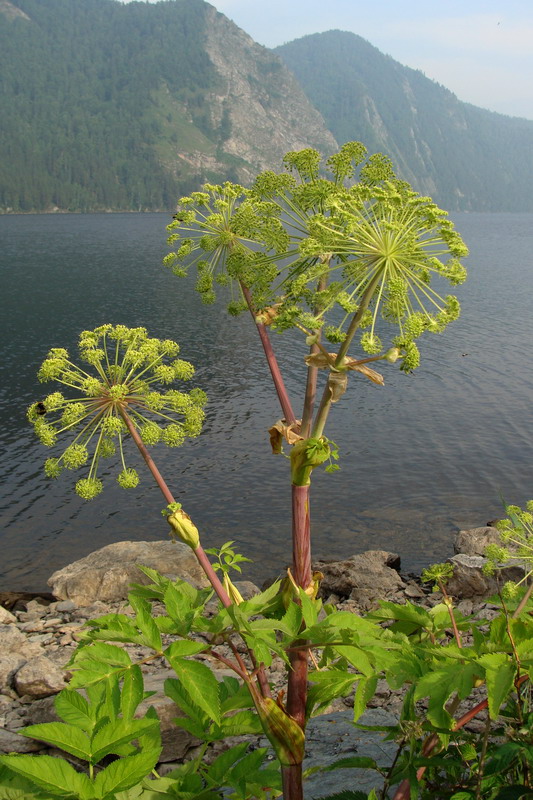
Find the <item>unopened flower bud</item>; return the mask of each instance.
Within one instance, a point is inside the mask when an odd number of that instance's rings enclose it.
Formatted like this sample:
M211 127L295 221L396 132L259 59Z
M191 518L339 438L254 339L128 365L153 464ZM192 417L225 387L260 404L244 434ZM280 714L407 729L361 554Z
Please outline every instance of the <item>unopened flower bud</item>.
M257 712L266 735L273 747L280 762L284 766L298 765L302 763L304 755L305 737L304 732L298 723L291 717L271 698L262 698L260 702L256 703Z
M385 359L390 363L395 363L400 356L400 351L398 347L393 347L388 350L385 354Z
M172 528L172 532L183 542L194 550L198 548L200 543L198 530L186 513L181 510L177 510L166 518Z

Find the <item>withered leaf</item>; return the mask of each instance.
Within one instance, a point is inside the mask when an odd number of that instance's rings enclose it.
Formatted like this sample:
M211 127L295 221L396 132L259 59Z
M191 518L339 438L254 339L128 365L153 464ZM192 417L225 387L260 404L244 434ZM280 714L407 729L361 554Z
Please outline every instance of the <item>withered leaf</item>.
M281 454L284 440L291 446L303 438L299 433L302 420L298 420L294 423L287 425L284 419L277 421L269 430L270 441L273 454Z
M347 381L348 379L346 373L331 372L328 378L328 385L331 395L331 402L334 403L338 402L347 389Z

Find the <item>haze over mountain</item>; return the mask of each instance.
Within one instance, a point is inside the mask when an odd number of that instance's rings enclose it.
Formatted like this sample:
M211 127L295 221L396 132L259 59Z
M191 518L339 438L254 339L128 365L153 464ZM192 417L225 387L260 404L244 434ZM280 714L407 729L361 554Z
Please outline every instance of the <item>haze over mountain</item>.
M249 36L203 0L121 4L110 0L0 0L0 211L171 209L179 195L198 187L203 181L237 180L246 183L259 168L279 168L285 151L310 146L328 154L345 141L359 139L371 150L390 154L400 176L450 209L532 211L533 122L499 115L461 102L449 91L385 55L357 35L336 31L308 36L271 51L255 43Z

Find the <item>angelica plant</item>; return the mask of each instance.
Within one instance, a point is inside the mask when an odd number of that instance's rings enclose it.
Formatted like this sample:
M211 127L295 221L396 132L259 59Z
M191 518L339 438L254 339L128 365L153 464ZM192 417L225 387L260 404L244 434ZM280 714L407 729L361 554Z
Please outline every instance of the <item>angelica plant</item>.
M82 334L80 345L85 368L76 367L62 350L52 350L40 371L41 380L57 379L77 394L74 398L55 392L30 408L30 417L42 442L51 447L60 433L73 435L63 455L47 460L46 473L55 478L62 469L88 465L88 476L78 481L77 490L84 498L94 497L103 487L97 473L101 459L119 450L121 468L118 481L125 487L134 485L138 474L125 462L124 438L130 434L166 499L165 514L173 534L192 549L223 606L213 621L203 621L199 629L225 641L233 654L230 660L212 648L210 654L232 669L248 689L248 706L230 705L228 710L252 706L279 760L285 800L301 800L306 724L311 712L323 708L349 684L345 676L308 694L308 667L312 642L343 648L353 633L334 625L332 618L322 626L318 622L320 573L311 571L310 489L313 471L322 465L333 472L340 452L324 432L332 408L347 391L349 377L366 379L382 387L385 377L369 364L398 365L403 372L412 372L421 361L417 342L425 333L441 333L459 314L459 301L441 287L462 283L466 274L460 260L468 251L443 210L396 178L389 160L381 155L368 157L361 143L348 143L322 165L319 153L310 149L286 154L283 173L262 172L249 189L229 182L212 185L181 199L168 231L171 250L164 262L179 277L196 270L196 287L207 305L215 301L218 285L229 298L228 312L237 314L248 309L258 330L283 415L268 431L274 454L289 448L292 499L292 565L284 582L245 602L228 575L242 560L227 542L220 551L203 551L199 529L176 501L146 448L159 440L173 447L199 432L205 395L196 388L189 393L156 387L192 377L193 367L177 358L177 344L150 339L144 330L107 326ZM211 724L202 714L219 726L221 690L198 664L191 670L169 648L169 660L180 676L199 684L173 690L181 706L199 717L194 736ZM270 329L281 333L292 327L301 333L309 350L305 358L307 374L299 415L287 391L270 336ZM188 590L178 599L170 585L155 576L151 594L169 604L171 621L151 624L143 605L137 623L159 653L161 632L187 636L200 611L177 612L191 604ZM363 646L351 648L348 662L357 672L357 716L375 689L376 678ZM286 701L273 699L266 671L274 653L284 660L287 668ZM114 619L100 637L122 642L127 622ZM317 402L320 375L323 393ZM213 568L208 556L219 558ZM312 679L322 680L319 669Z
M346 393L349 374L362 375L376 384L384 385L384 376L369 366L369 362L398 363L403 372L412 372L421 361L417 342L424 333L441 333L459 314L459 301L434 284L457 286L467 277L460 259L469 252L445 212L395 177L389 158L379 155L369 157L362 143L347 143L322 166L320 154L311 149L288 153L284 159L285 173L261 172L249 189L230 183L204 186L204 191L182 198L168 228L171 251L163 261L179 277L197 269L197 289L206 303L215 302L217 283L230 295L229 313L250 310L259 332L283 416L269 430L273 452L281 453L284 443L290 447L293 551L292 578L303 593L312 592L310 492L312 470L338 456L324 432L332 406ZM291 327L301 331L309 350L301 416L295 413L293 401L288 395L269 335L269 328L281 333ZM305 640L297 640L291 648L287 687L287 713L304 730L309 652ZM284 774L284 796L301 799L301 764L290 764ZM324 374L322 396L315 409L319 371ZM357 338L361 352L349 354ZM325 340L337 345L336 353L324 345Z

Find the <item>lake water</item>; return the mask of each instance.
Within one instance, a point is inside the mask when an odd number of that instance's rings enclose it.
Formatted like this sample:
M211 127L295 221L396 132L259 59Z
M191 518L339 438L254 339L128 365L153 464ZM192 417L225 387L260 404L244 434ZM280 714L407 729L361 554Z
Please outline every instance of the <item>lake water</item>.
M0 512L0 589L43 590L52 571L106 544L126 539L151 540L167 538L167 526L160 513L164 503L147 473L135 491L126 493L109 477L101 497L87 504L73 493L74 474L68 472L52 483L45 478L41 466L50 453L35 440L25 416L27 406L53 389L39 386L35 373L50 346L62 346L74 351L79 331L107 322L146 326L152 335L177 339L184 357L197 365L197 384L208 392L207 421L202 436L176 451L156 447L155 457L172 490L201 529L204 546L214 546L230 539L255 562L245 566L245 576L257 581L280 572L290 559L290 491L287 460L270 455L267 428L280 416L254 328L247 316L229 319L221 305L204 308L189 281L178 280L162 267L167 214L0 216L1 378L0 387L1 501ZM468 282L458 289L463 316L442 335L422 339L422 366L410 377L391 366L384 367L386 387L378 387L363 378L351 378L349 390L333 412L327 434L341 446L341 471L334 475L314 474L312 514L315 556L342 557L368 549L388 549L400 553L404 569L413 571L450 555L454 533L460 528L476 526L502 514L500 495L508 502L522 504L533 497L533 374L531 363L533 340L533 214L456 214L453 219L471 250ZM275 335L273 339L290 393L298 397L304 351L299 339Z

